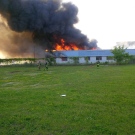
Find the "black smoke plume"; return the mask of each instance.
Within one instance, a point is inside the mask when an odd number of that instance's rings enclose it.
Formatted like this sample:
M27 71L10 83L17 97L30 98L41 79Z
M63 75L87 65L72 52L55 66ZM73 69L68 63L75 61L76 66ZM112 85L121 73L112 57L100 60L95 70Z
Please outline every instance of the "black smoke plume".
M60 44L60 39L64 39L65 40L65 44L70 46L70 44L76 44L77 47L81 49L87 48L88 49L96 48L97 46L97 41L94 40L90 42L86 35L82 34L80 30L74 27L74 26L78 21L77 15L78 13L78 9L74 4L70 3L64 3L63 4L61 0L0 0L0 14L6 19L9 29L15 32L16 33L11 36L15 35L14 40L12 41L17 42L18 39L18 43L13 43L15 44L19 47L16 48L18 48L16 52L20 53L21 51L24 52L33 52L32 47L27 47L29 46L25 44L27 43L22 44L22 40L28 35L27 41L28 39L28 44L32 44L36 45L36 48L40 48L39 51L47 49L50 50L54 50L55 48L56 43ZM10 45L4 45L7 46L10 48ZM21 39L19 39L20 36ZM12 48L14 48L13 45ZM19 50L20 52L17 51Z

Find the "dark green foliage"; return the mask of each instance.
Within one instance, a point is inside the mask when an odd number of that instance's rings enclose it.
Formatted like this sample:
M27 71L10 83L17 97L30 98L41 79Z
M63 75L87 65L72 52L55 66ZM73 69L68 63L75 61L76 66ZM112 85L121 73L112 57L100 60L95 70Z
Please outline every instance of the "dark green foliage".
M3 63L4 60L2 59L0 59L0 64Z
M134 64L135 64L135 56L132 56L131 54L129 63Z
M54 57L48 57L50 58L46 58L46 59L50 66L51 65L56 65L56 61Z
M75 64L79 64L79 57L74 57L70 58L73 59L74 63Z
M44 58L12 58L8 59L0 59L0 63L2 64L9 65L16 63L24 65L32 65L36 63L38 61L46 59ZM55 63L55 59L53 58L47 58L47 61L51 64L49 65L53 65Z
M89 58L87 57L85 57L86 64L88 64Z
M114 53L114 60L116 60L116 63L119 64L123 64L124 62L124 64L128 63L130 59L130 55L129 54L125 52L125 50L124 46L115 46L113 50L112 51L113 55Z

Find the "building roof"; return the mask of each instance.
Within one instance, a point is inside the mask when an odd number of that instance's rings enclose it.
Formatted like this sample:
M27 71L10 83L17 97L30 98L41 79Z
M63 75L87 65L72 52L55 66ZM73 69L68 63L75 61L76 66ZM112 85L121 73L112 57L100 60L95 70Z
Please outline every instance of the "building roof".
M112 50L76 50L78 51L74 50L69 50L71 51L55 51L54 53L56 57L86 57L90 56L88 57L101 56L113 56L112 52L110 51ZM128 55L135 55L135 49L126 49L126 52L130 54Z

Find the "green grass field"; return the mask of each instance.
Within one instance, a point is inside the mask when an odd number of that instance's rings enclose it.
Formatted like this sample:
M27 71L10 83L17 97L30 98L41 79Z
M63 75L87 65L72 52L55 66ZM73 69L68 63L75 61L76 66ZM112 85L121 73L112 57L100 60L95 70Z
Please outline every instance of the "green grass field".
M44 71L42 67L40 71L38 71L37 67L17 67L13 66L5 67L0 67L0 135L135 135L135 65L130 65L128 66L101 66L98 68L95 66L55 66L49 67L49 71ZM66 97L62 97L61 94L66 94Z

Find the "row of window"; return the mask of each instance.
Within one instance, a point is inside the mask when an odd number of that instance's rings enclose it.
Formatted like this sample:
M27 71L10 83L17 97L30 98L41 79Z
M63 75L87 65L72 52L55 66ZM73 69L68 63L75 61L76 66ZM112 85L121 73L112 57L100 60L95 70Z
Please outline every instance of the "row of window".
M96 60L102 60L102 56L98 56L97 55ZM62 61L67 61L67 57L62 57L62 59L61 57ZM87 57L89 61L90 61L90 57Z
M96 56L96 60L102 60L102 56ZM62 61L67 61L67 57L62 57L62 59L61 57ZM108 60L113 60L113 57L108 56L107 59ZM90 61L90 57L87 57L89 61ZM79 59L79 58L78 57L78 59Z

